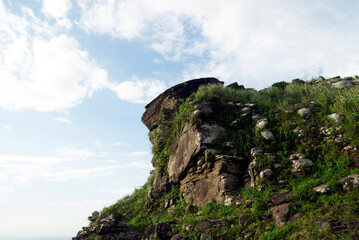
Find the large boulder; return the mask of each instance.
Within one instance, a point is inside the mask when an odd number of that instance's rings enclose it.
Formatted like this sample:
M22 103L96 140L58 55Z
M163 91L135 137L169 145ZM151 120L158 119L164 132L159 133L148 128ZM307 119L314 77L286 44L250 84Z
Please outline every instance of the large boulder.
M215 200L219 203L224 204L231 195L231 191L237 189L239 185L239 176L243 175L246 163L244 159L239 157L224 155L216 155L212 156L207 156L204 161L199 161L196 167L192 167L189 172L183 180L181 180L180 189L184 198L187 203L197 206L201 206L208 202Z
M188 123L184 128L182 135L179 139L177 148L172 151L169 158L169 162L167 168L168 174L171 181L172 182L177 184L186 174L187 170L197 162L198 158L204 151L206 149L224 134L225 131L226 130L216 124L197 124L192 126Z
M157 127L158 125L161 109L165 108L169 109L173 109L177 108L179 104L181 99L185 99L190 96L193 92L197 91L198 88L203 85L216 84L222 84L224 83L215 78L199 78L201 79L196 79L184 82L173 87L165 91L152 101L146 106L146 110L142 116L141 120L145 124L147 128L151 131Z

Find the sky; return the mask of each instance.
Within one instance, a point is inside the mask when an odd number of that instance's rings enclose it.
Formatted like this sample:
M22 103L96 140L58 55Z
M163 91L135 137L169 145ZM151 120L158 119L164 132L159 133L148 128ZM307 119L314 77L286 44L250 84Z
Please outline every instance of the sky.
M291 1L285 0L41 0L0 0L0 235L0 239L71 239L81 227L88 224L87 217L95 210L99 210L114 203L119 199L144 184L151 169L151 145L148 140L148 130L140 121L145 105L167 88L184 81L200 77L216 77L227 84L234 82L259 90L279 81L290 81L295 78L308 80L314 77L352 76L359 73L359 1L311 0Z

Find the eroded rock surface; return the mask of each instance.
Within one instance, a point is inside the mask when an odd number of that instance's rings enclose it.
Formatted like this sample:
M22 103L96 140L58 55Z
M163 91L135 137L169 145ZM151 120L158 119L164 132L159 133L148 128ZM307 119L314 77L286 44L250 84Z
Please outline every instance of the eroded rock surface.
M152 101L146 106L146 110L142 116L141 120L151 132L154 129L158 126L160 113L162 108L174 109L178 106L181 99L185 99L198 89L201 85L216 84L224 84L215 78L201 78L192 80L182 83L170 88L164 92Z

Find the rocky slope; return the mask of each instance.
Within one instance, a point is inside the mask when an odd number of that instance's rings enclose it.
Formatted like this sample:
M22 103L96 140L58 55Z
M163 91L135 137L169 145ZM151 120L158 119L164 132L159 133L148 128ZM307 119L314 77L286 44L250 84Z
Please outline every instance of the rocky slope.
M90 239L288 239L359 239L359 233L359 132L359 93L358 78L354 77L325 79L321 77L308 81L294 79L291 83L279 82L261 91L246 89L236 83L223 88L223 83L214 78L195 79L175 86L167 90L146 106L142 121L150 129L149 137L152 144L154 157L152 161L154 168L146 184L131 195L120 200L115 204L89 216L90 225L79 232L73 240Z

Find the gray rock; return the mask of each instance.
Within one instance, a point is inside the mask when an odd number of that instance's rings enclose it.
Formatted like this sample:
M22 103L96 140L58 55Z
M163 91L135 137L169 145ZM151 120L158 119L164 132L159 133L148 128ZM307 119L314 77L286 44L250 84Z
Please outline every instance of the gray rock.
M267 118L262 118L264 119L259 119L256 124L256 127L259 129L265 129L268 125L269 124Z
M262 171L261 171L259 175L261 179L269 179L272 175L273 173L271 169L266 169Z
M319 76L316 80L317 83L325 80L325 78L323 76Z
M343 188L343 189L348 190L350 190L354 188L359 187L359 174L352 174L347 177L340 180L342 182Z
M351 81L345 80L341 81L340 81L332 84L333 87L338 88L340 89L353 87L354 85Z
M324 194L330 192L330 189L328 185L327 184L323 184L321 185L320 185L316 187L313 188L314 193L315 192Z
M358 85L359 83L359 79L355 79L351 82L355 85Z
M311 110L307 108L302 108L298 110L298 114L301 116L303 116L307 115L311 113Z
M194 108L194 114L199 116L201 118L207 117L211 115L213 112L213 111L209 103L205 102L203 103L197 104Z
M276 225L280 228L282 228L286 223L289 219L291 214L292 205L287 203L285 204L284 204L271 208L273 220L274 220Z
M331 113L333 114L328 115L328 119L329 118L336 122L339 122L341 119L340 115L336 113Z
M266 140L270 141L274 141L275 139L275 138L272 132L268 130L265 130L261 132L262 137Z
M284 202L287 198L287 197L292 196L293 196L293 192L291 191L286 191L281 193L280 193L274 196L271 200L275 205L278 205Z
M295 173L302 172L303 170L303 166L312 166L314 165L312 161L308 159L300 159L298 160L292 160L292 172Z

